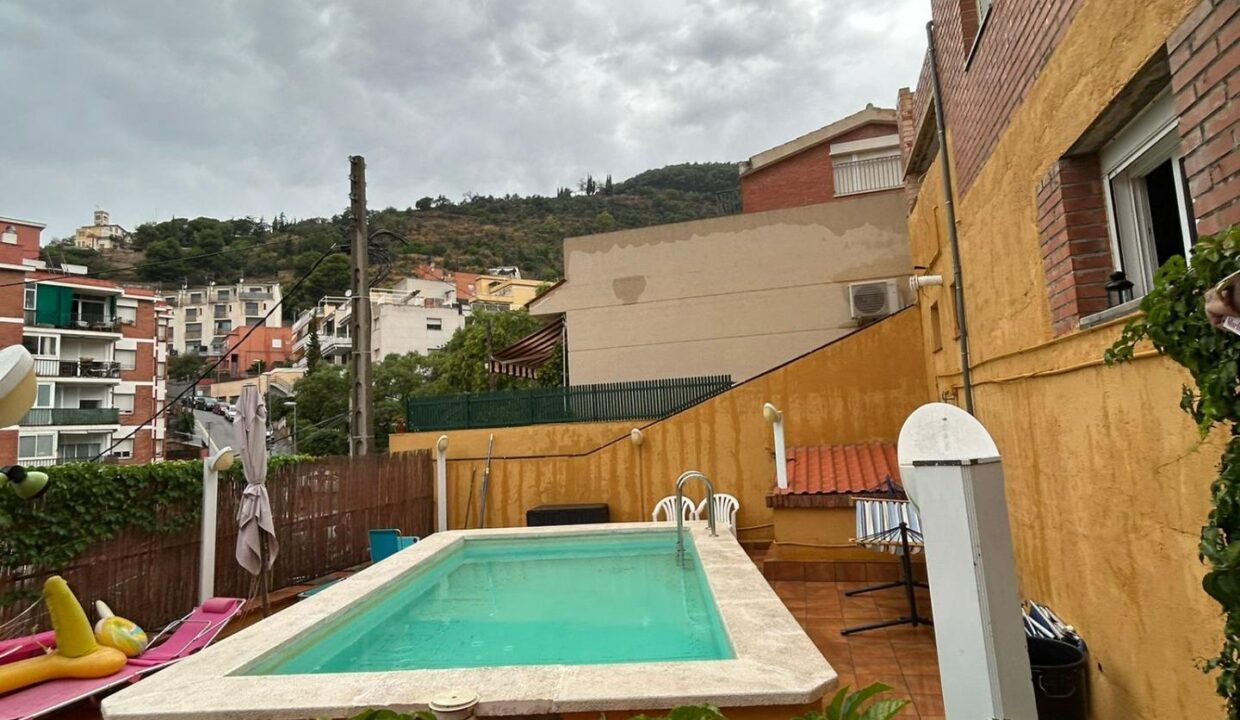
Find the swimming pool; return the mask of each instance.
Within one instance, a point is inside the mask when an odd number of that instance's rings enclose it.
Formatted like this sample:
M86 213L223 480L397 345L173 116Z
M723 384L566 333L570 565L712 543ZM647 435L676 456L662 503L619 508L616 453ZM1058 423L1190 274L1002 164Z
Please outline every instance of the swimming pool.
M686 524L689 564L684 571L674 565L674 532L660 522L439 532L341 582L103 700L105 720L152 720L174 716L183 720L289 720L298 718L351 717L371 707L406 712L425 710L432 696L458 688L478 694L477 716L562 715L595 719L600 711L614 711L625 716L697 703L745 709L745 718L783 720L817 707L838 677L729 532L712 538L702 521Z
M734 656L692 542L683 568L675 558L675 532L653 532L636 535L577 535L524 539L469 539L443 557L411 573L393 589L368 601L299 643L243 672L252 675L355 672L438 668L724 659Z

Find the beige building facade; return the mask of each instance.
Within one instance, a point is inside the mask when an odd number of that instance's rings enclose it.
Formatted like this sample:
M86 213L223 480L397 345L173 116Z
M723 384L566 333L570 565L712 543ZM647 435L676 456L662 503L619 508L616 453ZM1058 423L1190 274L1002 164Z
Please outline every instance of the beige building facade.
M127 245L130 234L125 228L110 222L109 212L102 210L95 210L93 216L93 223L76 229L74 237L74 246L98 250L110 250Z
M565 239L564 250L566 280L529 304L531 315L543 316L565 315L570 382L574 385L691 376L727 374L738 382L792 359L908 304L907 278L912 270L904 220L904 197L898 192L881 192L827 203Z
M217 356L226 349L225 340L234 329L260 323L270 327L281 327L281 313L276 311L264 320L264 316L283 298L279 282L263 281L248 281L243 278L235 284L214 284L196 287L184 287L174 292L163 292L163 300L174 311L169 340L175 353L192 353L204 356Z

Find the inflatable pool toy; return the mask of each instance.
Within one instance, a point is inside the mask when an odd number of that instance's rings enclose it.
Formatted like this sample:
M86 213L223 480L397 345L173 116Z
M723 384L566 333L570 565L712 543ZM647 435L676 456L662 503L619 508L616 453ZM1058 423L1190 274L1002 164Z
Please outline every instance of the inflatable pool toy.
M138 625L127 619L116 616L108 606L102 601L96 601L96 611L100 618L94 626L94 636L99 644L120 650L129 658L137 657L146 649L149 643L147 635Z
M44 584L43 595L51 620L55 636L55 650L45 655L0 666L0 695L24 687L59 678L97 678L111 675L125 666L127 658L123 652L115 648L98 645L84 611L64 580L58 576L51 576Z

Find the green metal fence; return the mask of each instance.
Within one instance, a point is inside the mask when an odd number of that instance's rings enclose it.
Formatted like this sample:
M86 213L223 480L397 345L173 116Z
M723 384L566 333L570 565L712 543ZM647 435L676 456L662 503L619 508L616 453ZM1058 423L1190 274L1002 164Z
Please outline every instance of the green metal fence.
M661 418L686 408L729 389L732 385L731 376L722 375L549 388L540 388L487 393L408 398L406 402L406 426L409 431L421 431L514 426L534 424Z

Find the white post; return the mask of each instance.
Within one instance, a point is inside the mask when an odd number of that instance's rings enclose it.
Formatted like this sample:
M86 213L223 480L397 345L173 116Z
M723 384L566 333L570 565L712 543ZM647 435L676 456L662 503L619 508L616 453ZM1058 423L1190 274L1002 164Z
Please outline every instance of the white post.
M215 568L218 495L218 473L232 466L233 454L230 447L224 447L203 460L203 501L201 517L201 551L199 581L199 599L200 603L214 597L214 574Z
M436 441L436 491L437 517L437 531L444 531L448 529L446 465L446 452L448 445L448 439L447 435L441 435Z
M765 419L772 424L777 484L779 488L784 489L788 488L786 453L782 412L769 402L763 405L763 411Z
M993 440L978 420L954 405L933 402L916 410L906 421L899 436L898 453L902 480L921 517L946 718L950 720L1001 718L1008 720L1036 720L1037 715L1027 648L1020 608L1000 456Z

